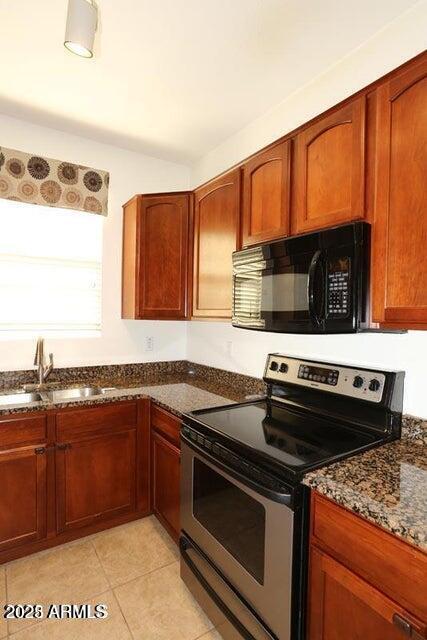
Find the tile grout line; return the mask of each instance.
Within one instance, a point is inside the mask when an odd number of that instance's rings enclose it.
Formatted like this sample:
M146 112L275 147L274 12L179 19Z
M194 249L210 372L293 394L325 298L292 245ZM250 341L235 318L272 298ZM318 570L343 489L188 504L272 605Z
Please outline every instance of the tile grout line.
M112 587L113 590L116 589L120 588L129 584L135 581L145 577L157 571L165 568L174 564L178 562L177 560L173 560L172 562L168 562L146 572L134 577L129 580L120 583Z
M101 570L106 580L110 590L112 589L112 586L109 579L98 553L93 539L89 541L91 545L97 559L101 568Z
M136 640L134 635L131 629L128 621L123 611L119 600L114 590L115 589L112 589L112 593L115 600L122 615L124 621L132 639Z

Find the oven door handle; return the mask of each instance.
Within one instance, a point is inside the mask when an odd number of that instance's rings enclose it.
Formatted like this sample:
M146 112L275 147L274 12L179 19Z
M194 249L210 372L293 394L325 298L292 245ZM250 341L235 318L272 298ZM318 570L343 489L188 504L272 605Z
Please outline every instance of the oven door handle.
M321 326L322 319L319 315L316 309L315 290L315 280L317 271L321 264L322 250L317 250L314 254L309 267L308 273L307 292L309 309L309 313L312 320L317 326ZM323 295L322 296L322 308L324 304ZM318 293L322 294L322 291Z
M246 476L242 473L228 464L220 458L210 454L190 440L181 430L181 439L185 444L202 458L204 458L219 469L224 471L243 485L272 501L283 504L293 510L293 496L291 492L277 480L277 488L271 488L259 482L253 478ZM269 480L275 481L276 480L268 476ZM267 474L264 475L267 479Z

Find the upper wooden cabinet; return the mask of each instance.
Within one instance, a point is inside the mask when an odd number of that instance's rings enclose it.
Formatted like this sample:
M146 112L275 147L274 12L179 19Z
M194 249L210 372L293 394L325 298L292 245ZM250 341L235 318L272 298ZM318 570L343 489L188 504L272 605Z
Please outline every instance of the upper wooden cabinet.
M361 96L328 116L321 119L298 134L296 138L296 152L293 176L294 195L293 204L293 233L299 233L363 218L365 214L364 196L365 192L365 96Z
M427 328L427 271L425 257L427 232L427 57L420 62L380 86L377 92L376 164L375 214L373 240L372 282L373 302L372 316L373 320L391 328Z
M237 169L198 189L194 193L194 251L193 282L193 317L231 317L232 279L232 252L238 248L240 207L240 169Z
M242 241L243 246L259 243L289 235L290 227L289 220L291 141L287 140L257 155L244 164L243 169L244 176L243 199L243 218Z
M185 192L155 195L137 196L124 205L123 232L122 317L132 319L184 319L187 315L187 284L189 257L189 236L190 194Z

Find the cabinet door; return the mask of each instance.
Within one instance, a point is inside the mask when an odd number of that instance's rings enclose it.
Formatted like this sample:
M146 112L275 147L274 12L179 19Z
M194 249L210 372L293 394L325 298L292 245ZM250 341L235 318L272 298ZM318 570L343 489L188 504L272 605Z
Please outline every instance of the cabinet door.
M143 196L141 208L140 248L139 257L140 264L139 281L139 318L171 318L178 319L185 318L187 313L187 296L189 209L189 195L166 195L157 196Z
M153 506L154 512L175 540L177 541L179 537L180 525L180 452L179 448L169 442L153 430L152 435L152 466Z
M312 547L310 565L308 636L308 640L393 640L401 640L411 635L411 628L421 639L425 637L426 625L409 614L397 604L327 555Z
M376 189L372 271L373 301L372 320L394 328L427 328L427 271L425 257L427 238L427 56L421 62L382 85L377 91L377 118Z
M289 234L290 169L291 142L288 140L258 154L244 165L243 221L243 245L245 246L283 237Z
M135 468L136 447L135 442L135 429L57 445L56 471L57 475L57 520L59 532L73 529L118 516L135 510L135 491L136 487Z
M294 182L293 231L299 233L360 219L365 216L365 104L366 98L362 96L330 115L303 130L296 138L296 152Z
M47 476L46 450L42 444L29 447L19 448L0 452L0 481L1 485L0 498L0 551L44 538L46 534L47 510L46 504Z
M240 204L240 169L228 173L222 177L195 191L194 211L194 259L193 282L193 317L231 317L232 279L232 254L238 247Z

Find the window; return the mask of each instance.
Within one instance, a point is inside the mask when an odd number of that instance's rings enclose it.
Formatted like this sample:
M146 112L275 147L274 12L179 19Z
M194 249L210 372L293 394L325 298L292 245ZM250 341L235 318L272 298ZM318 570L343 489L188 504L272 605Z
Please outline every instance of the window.
M101 270L103 217L89 213L41 206L0 199L0 336L7 332L16 332L20 335L50 331L59 332L84 332L101 331Z

